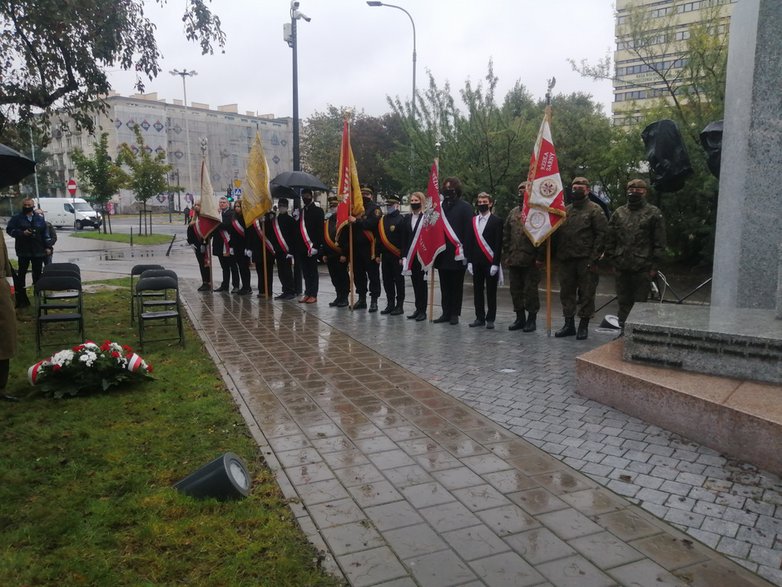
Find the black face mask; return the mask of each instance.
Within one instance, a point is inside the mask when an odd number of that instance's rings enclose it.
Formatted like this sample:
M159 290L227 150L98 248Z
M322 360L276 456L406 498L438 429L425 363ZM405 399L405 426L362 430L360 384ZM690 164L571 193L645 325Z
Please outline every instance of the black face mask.
M630 203L637 204L643 200L643 195L642 193L634 192L628 192L627 196L629 204Z
M456 196L456 191L452 189L448 189L450 190L446 190L443 194L446 199L454 199Z
M302 196L302 200L305 206L310 204L313 200L314 199L310 196Z
M477 208L480 213L484 213L488 211L489 211L489 205L487 204L479 204L478 203Z
M580 189L576 190L573 190L571 196L573 201L580 201L584 200L586 196L586 192Z
M412 203L410 204L411 210L417 211L420 210L422 206L421 203Z
M31 207L23 207L22 210L24 214L29 214L33 212L35 208Z

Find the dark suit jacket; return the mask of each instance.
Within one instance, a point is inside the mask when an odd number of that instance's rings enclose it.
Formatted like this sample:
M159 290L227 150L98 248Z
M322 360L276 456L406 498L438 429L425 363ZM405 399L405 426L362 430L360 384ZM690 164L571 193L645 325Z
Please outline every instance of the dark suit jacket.
M462 199L450 200L446 198L441 205L446 217L462 245L465 258L469 254L472 238L472 230L471 223L473 215L473 207ZM461 260L455 261L455 248L446 237L446 249L435 259L435 268L454 271L465 269L465 265Z
M471 221L472 240L468 256L468 260L474 265L500 265L502 249L504 224L502 220L493 214L489 214L488 220L483 232L483 237L494 253L494 258L490 263L480 246L475 230L474 226Z
M325 215L324 211L313 203L304 207L301 212L298 223L304 222L307 233L313 244L314 250L320 250L323 240L323 226ZM301 227L297 224L295 228L296 250L298 254L307 255L307 248L305 245L301 231Z

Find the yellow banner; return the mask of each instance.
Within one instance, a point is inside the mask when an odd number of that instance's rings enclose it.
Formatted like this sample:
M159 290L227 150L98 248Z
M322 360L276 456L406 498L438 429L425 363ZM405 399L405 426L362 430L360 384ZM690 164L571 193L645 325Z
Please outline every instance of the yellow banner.
M250 227L256 219L260 218L272 209L272 201L269 186L269 171L262 145L260 134L257 132L251 149L246 171L247 184L242 199L242 209L245 226Z

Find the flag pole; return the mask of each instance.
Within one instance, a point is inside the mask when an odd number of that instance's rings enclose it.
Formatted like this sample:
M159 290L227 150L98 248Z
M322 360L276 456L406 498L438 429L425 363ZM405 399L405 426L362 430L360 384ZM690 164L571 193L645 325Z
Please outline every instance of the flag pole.
M546 300L547 312L546 316L547 332L547 336L550 337L552 328L551 301L551 238L549 237L546 241Z
M205 245L205 254L204 256L205 262L208 262L209 272L209 284L210 292L213 288L213 274L212 267L211 242L211 237L209 237L204 241Z
M266 244L265 225L265 219L261 222L262 236L262 245L261 249L263 253L263 268L264 290L266 299L270 298L270 293L268 285L268 277L267 254Z
M434 301L435 281L435 277L434 268L432 267L429 271L429 280L430 284L429 289L429 322L433 322L433 309Z

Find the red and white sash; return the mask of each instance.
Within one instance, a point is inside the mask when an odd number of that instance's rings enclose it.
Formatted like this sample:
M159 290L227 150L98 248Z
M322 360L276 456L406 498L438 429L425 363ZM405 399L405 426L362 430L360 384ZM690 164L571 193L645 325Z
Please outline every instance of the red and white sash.
M494 265L494 251L484 237L479 228L479 223L480 214L473 217L473 227L476 241L490 265ZM488 216L486 221L488 224Z
M454 258L455 261L459 261L464 259L463 246L449 222L445 213L443 211L442 218L446 237L454 247L455 251Z
M303 240L307 249L308 256L313 256L314 244L309 235L306 228L305 219L305 213L303 209L299 219L300 232Z
M223 250L223 256L229 256L233 254L232 250L230 246L230 233L226 230L220 230L219 233L224 245Z
M290 249L288 244L283 235L279 225L278 218L275 217L273 223L273 227L278 243L279 243L283 253L286 255L290 254Z
M422 225L423 212L418 214L413 231L414 235L406 255L402 270L406 275L410 272L414 262Z
M274 246L270 240L265 234L265 232L262 227L259 219L256 219L253 224L256 232L259 238L263 241L265 246L269 253L273 255L275 254Z
M240 223L236 218L232 218L232 226L241 237L245 237L245 228L242 223Z

